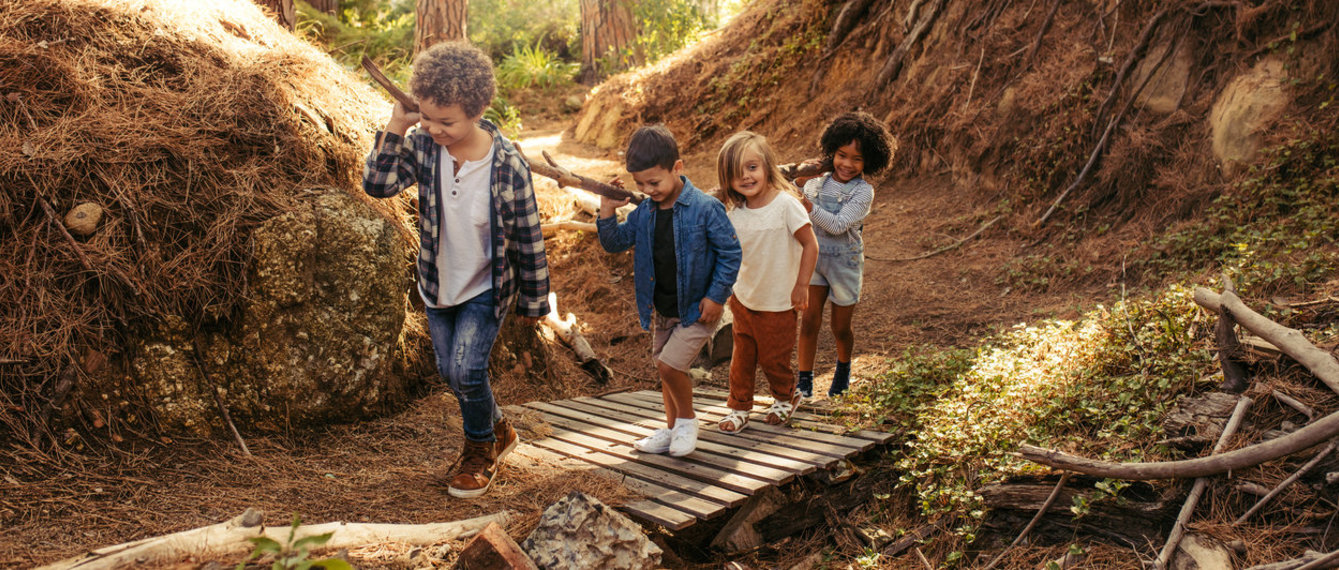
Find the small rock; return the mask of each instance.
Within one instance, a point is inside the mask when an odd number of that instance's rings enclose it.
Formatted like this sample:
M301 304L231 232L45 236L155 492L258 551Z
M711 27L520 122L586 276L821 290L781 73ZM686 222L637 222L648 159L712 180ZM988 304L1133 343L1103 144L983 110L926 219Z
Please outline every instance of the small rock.
M1173 557L1170 566L1173 570L1224 569L1234 568L1230 552L1217 540L1207 536L1195 533L1187 533L1178 546L1178 551Z
M564 100L564 108L570 112L579 111L584 103L584 97L575 94L568 97Z
M662 550L646 537L640 527L630 519L594 498L575 490L545 510L537 527L522 544L522 548L541 569L650 569L659 567Z
M91 202L85 202L78 205L67 213L64 219L64 223L71 233L81 236L91 235L96 229L101 219L104 210L98 205Z
M531 570L537 568L534 563L507 534L497 523L490 523L470 541L460 554L453 568L468 570Z

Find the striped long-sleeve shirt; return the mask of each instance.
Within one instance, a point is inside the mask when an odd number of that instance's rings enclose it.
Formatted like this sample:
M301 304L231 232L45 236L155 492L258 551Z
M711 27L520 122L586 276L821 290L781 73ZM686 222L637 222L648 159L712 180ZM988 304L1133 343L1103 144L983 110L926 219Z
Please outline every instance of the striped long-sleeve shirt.
M807 199L815 205L810 217L818 235L838 242L844 238L848 243L861 243L862 220L869 214L874 195L874 187L862 178L857 178L845 183L839 182L830 173L811 179L805 185L803 191Z
M517 315L541 318L548 313L549 277L537 205L529 166L514 145L489 121L481 119L480 126L491 134L494 142L492 170L490 175L491 205L491 277L496 319L500 319L515 298ZM379 146L373 148L366 161L363 184L365 192L374 197L390 197L417 183L419 196L418 207L420 238L420 250L417 263L420 292L428 299L438 299L439 272L450 268L439 268L436 262L440 239L439 147L425 130L415 127L402 137L393 133L378 132Z

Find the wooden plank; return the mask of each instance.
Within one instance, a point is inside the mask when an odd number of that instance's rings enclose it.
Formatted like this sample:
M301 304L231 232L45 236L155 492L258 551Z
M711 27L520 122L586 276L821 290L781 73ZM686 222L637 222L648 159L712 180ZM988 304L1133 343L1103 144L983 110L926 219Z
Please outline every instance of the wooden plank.
M571 471L579 471L597 476L620 484L652 501L686 513L697 519L708 520L720 515L730 508L725 505L689 495L657 484L613 471L600 466L527 444L521 444L513 451L519 456L541 464L556 466ZM649 516L656 516L656 512L646 508L640 500L628 502L623 505L630 512L641 515L639 511L649 511L646 520L650 520ZM684 527L674 528L659 521L652 521L677 531ZM664 520L670 520L670 517L660 517Z
M885 443L895 436L891 433L865 429L857 430L849 430L840 425L831 423L830 409L816 409L817 413L809 413L802 411L797 411L792 414L792 424L801 427L810 428L837 434L871 440L877 443ZM708 396L706 397L724 402L728 396L728 392L705 388L694 388L694 394ZM773 397L759 394L754 396L754 409L764 412L775 401ZM800 410L816 410L805 399L800 406Z
M733 457L696 451L678 459L711 466L728 472L758 480L771 485L785 484L794 478L795 472L760 465L745 463ZM552 406L544 403L527 403L526 406L541 412L542 418L553 427L560 427L582 435L589 436L618 444L629 445L634 437L611 428L566 417L544 409L543 406ZM626 429L645 429L632 427L625 424ZM559 436L565 434L554 433Z
M760 489L772 485L767 481L734 473L707 465L665 455L639 453L628 445L592 436L570 426L576 422L541 413L544 418L555 429L551 437L557 439L611 455L626 460L654 466L663 470L673 472L745 494L751 494ZM534 443L543 446L544 439Z
M828 443L852 449L852 453L869 449L875 445L873 441L822 432L804 430L781 426L772 426L760 421L751 423L756 429L776 433L789 433L797 437ZM618 401L650 403L659 402L659 393L642 391L611 395L607 398ZM722 417L730 412L730 408L702 403L694 403L695 410L717 414ZM649 400L647 395L654 396L657 400Z
M849 447L854 447L863 451L873 446L874 441L861 438L842 435L845 430L836 425L820 422L798 421L793 420L790 427L796 432L814 434L825 437L827 441ZM695 402L695 408L703 409L723 414L728 413L732 410L724 405L715 404L710 400L700 400ZM630 396L645 399L653 395L659 397L658 393L648 391L628 392ZM786 429L781 426L775 426L781 429Z
M806 474L818 468L833 464L839 459L810 452L800 449L795 449L769 443L774 438L765 435L754 438L746 438L747 431L737 434L722 433L713 429L705 428L699 431L699 438L734 446L744 447L797 462L806 466L800 473ZM583 400L561 400L553 403L564 407L604 416L637 425L654 428L663 426L663 421L642 413L639 408L617 404L609 404L620 408L596 405Z
M827 400L804 399L798 408L822 415L828 414L834 406ZM694 394L725 402L729 396L729 391L699 386L694 388ZM755 394L754 398L755 404L761 404L769 406L775 401L772 396L761 394Z
M748 499L747 495L705 482L689 478L653 467L556 439L547 438L531 442L533 445L604 467L611 470L668 487L690 495L696 496L731 507L741 504Z
M795 436L796 430L781 428L751 421L750 427L735 436L759 441L763 441L798 450L821 455L837 460L845 459L856 451L848 447L837 446ZM658 419L664 415L651 404L640 400L616 401L607 396L600 398L581 397L573 400L580 402L646 416L653 419ZM717 422L725 416L703 411L698 414L704 421Z
M816 468L810 464L753 450L750 446L740 447L736 445L741 441L737 438L727 442L714 441L722 435L714 433L707 429L700 429L697 449L707 453L712 453L747 463L730 466L733 470L775 469L792 477L796 474L807 474ZM639 437L651 435L655 428L642 426L634 422L622 421L610 417L596 408L594 413L588 410L575 409L569 406L578 404L561 401L549 403L530 402L526 406L586 423L601 426ZM717 436L712 438L703 437L709 435Z

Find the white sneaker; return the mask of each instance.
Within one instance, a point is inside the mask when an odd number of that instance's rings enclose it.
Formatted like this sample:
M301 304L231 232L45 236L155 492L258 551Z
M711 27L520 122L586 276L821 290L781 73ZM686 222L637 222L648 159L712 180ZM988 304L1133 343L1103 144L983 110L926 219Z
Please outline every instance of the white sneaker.
M671 430L667 428L661 428L654 431L650 436L637 440L633 443L633 447L637 450L646 453L663 454L670 450L671 444Z
M674 427L671 431L670 443L668 447L669 455L679 457L687 455L695 450L697 444L699 423L698 418L678 418Z

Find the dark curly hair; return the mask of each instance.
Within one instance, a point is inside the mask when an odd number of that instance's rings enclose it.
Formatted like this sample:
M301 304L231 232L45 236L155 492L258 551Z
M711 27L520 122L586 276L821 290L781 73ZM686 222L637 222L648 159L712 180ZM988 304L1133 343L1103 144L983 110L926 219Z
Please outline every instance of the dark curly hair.
M443 42L432 46L415 57L409 86L413 95L420 100L430 100L439 106L459 105L468 117L478 117L490 104L497 88L490 58L477 48L465 42Z
M889 165L898 147L897 139L891 135L883 123L868 113L857 111L851 111L843 114L834 119L824 130L820 138L820 145L824 158L824 165L827 170L832 170L832 159L838 149L854 141L864 160L864 174L870 175L878 173Z

